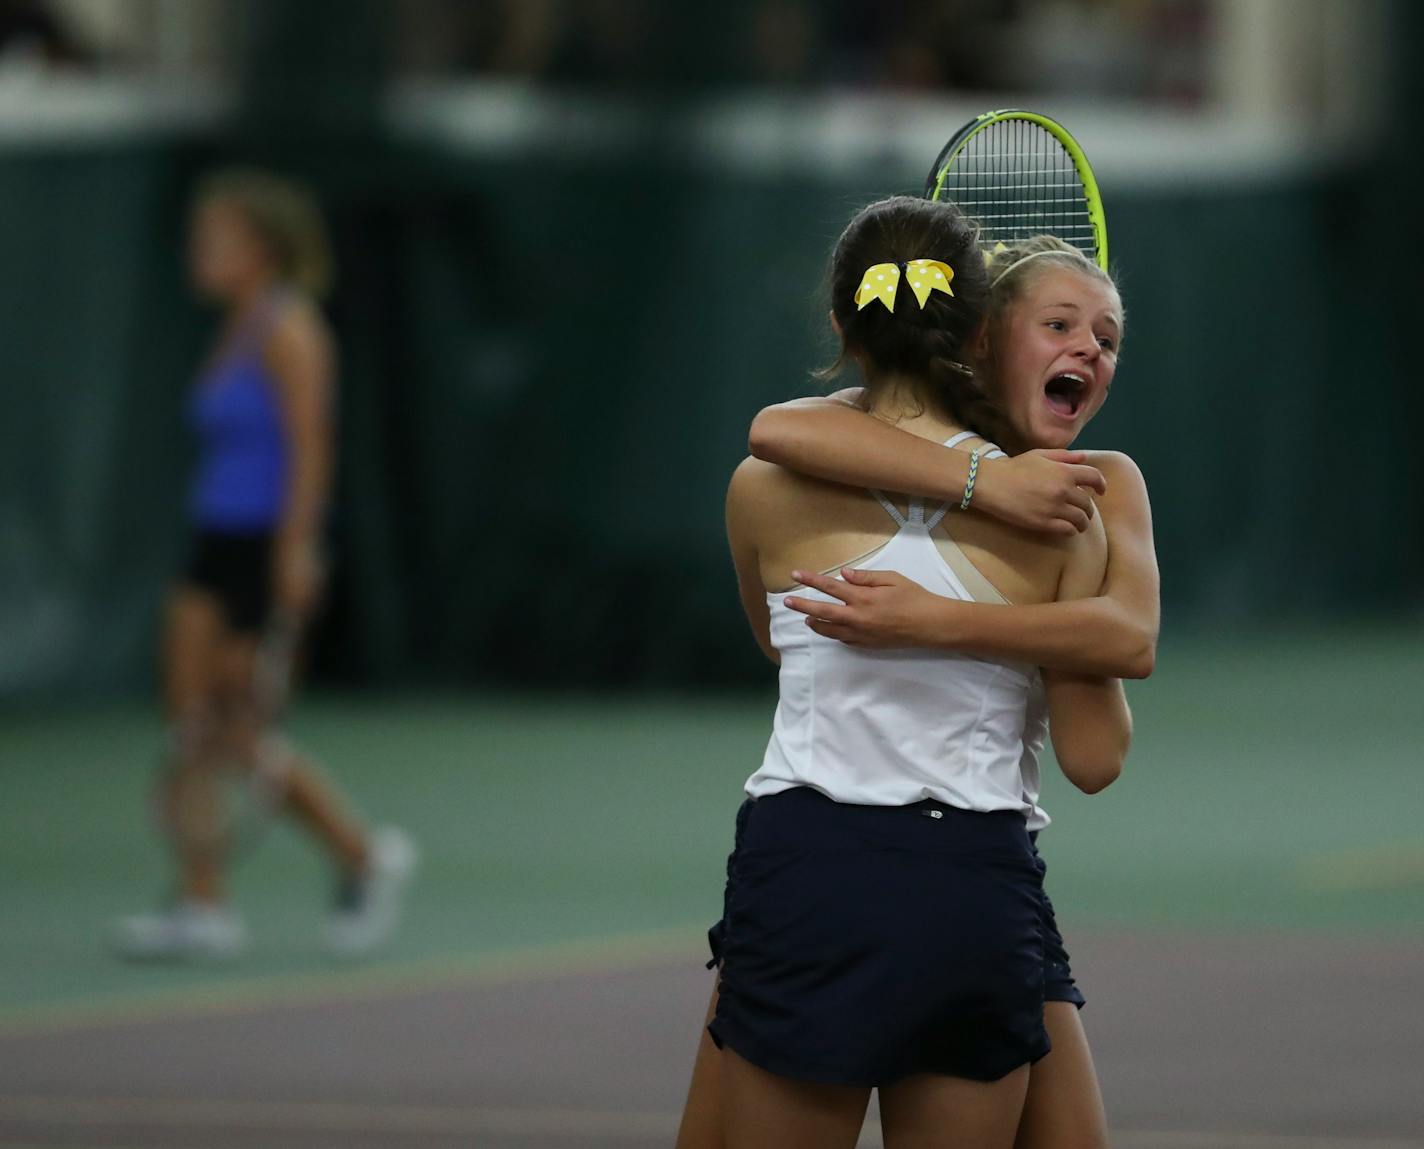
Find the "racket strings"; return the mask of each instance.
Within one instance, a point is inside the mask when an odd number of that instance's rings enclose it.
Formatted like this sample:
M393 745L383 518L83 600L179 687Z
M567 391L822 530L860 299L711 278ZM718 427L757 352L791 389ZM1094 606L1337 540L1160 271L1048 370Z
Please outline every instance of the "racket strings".
M1038 124L1020 119L1001 121L971 137L946 170L940 197L950 199L980 225L980 240L988 250L1000 243L1007 245L1050 233L1096 259L1097 233L1085 190L1071 156L1054 136Z

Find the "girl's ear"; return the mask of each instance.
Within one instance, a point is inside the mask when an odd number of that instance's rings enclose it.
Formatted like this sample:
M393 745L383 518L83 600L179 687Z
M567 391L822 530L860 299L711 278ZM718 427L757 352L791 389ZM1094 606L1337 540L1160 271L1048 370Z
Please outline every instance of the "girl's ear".
M970 340L970 345L974 362L982 363L987 361L991 352L990 325L987 316L981 320L977 329Z
M828 311L829 322L838 339L844 341L844 334L840 324L833 310Z

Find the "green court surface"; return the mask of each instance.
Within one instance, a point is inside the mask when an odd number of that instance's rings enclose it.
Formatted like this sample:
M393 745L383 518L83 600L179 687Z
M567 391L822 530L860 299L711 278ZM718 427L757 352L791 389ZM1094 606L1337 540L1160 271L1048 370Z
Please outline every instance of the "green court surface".
M423 847L424 863L401 938L358 976L401 976L494 962L513 967L575 953L627 953L658 946L690 949L719 910L723 866L741 783L760 757L771 715L771 695L509 696L476 693L438 697L322 696L303 703L293 721L294 734L332 769L370 816L408 827ZM1229 638L1166 646L1153 679L1129 687L1138 729L1125 777L1099 797L1078 796L1053 774L1045 787L1055 824L1041 839L1058 914L1076 928L1117 925L1237 934L1251 931L1417 935L1424 933L1424 838L1418 827L1421 748L1415 713L1424 667L1424 631L1417 627ZM160 738L158 721L144 705L132 703L0 714L0 881L5 919L0 951L0 1025L124 1003L143 1005L172 995L301 983L333 973L318 944L330 875L315 850L288 827L280 826L236 878L235 893L255 932L252 953L224 968L126 967L106 953L106 935L116 914L153 906L164 890L163 855L143 822L144 793Z

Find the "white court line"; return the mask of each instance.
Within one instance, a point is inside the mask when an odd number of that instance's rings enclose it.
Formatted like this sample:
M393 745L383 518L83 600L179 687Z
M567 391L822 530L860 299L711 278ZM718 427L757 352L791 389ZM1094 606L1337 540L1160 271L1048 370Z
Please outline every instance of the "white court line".
M0 1121L44 1122L59 1126L122 1126L313 1133L373 1132L397 1134L493 1135L576 1139L580 1137L624 1138L665 1143L676 1132L679 1116L673 1113L349 1103L335 1102L270 1102L191 1098L84 1097L0 1095ZM1113 1136L1117 1149L1420 1149L1420 1140L1307 1134L1268 1134L1218 1131L1116 1130ZM868 1122L860 1143L861 1149L880 1149L882 1141L878 1125Z

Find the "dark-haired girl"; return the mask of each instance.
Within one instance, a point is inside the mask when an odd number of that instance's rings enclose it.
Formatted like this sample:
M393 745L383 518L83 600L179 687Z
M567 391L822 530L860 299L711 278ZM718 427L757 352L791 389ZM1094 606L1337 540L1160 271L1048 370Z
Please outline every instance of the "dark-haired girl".
M264 634L289 647L319 600L322 584L321 534L334 466L334 357L332 336L316 303L329 277L330 261L320 217L313 202L296 186L263 172L238 170L210 175L194 200L189 260L196 289L225 312L222 333L190 399L189 414L200 444L200 459L189 502L191 545L190 563L169 599L163 649L171 763L157 804L172 822L191 796L211 793L213 773L236 761L261 780L272 801L304 823L337 864L340 894L327 936L332 948L345 954L367 949L380 940L395 922L398 897L414 865L413 848L400 831L362 827L316 769L271 728L272 713L257 670ZM176 834L177 894L162 912L126 918L120 925L119 950L134 958L229 957L245 948L247 930L227 901L225 849Z
M825 597L807 586L808 572L860 565L892 569L951 599L1041 603L1096 593L1107 550L1100 524L1053 539L984 518L958 517L953 541L941 530L947 509L836 486L750 459L737 470L728 496L728 527L744 605L763 649L780 664L780 703L764 762L748 781L729 870L718 998L708 1031L719 1055L727 1146L854 1146L872 1086L879 1089L886 1145L1010 1147L1021 1116L1030 1064L1046 1054L1041 878L1028 830L1037 810L1035 760L1047 711L1060 764L1077 786L1095 792L1117 776L1130 725L1119 686L1102 680L1048 675L1044 694L1032 664L916 651L865 651L815 633L787 600ZM990 284L970 226L952 206L899 197L870 206L847 227L832 260L832 320L866 383L866 409L906 432L966 452L968 482L957 503L972 503L976 467L999 452L973 432L996 428L996 412L967 366L981 338ZM681 1140L696 1136L696 1087Z
M1110 544L1107 575L1097 595L1071 602L993 607L939 596L893 572L848 568L838 580L808 573L806 581L823 595L792 600L818 634L864 647L935 648L1026 661L1071 674L1142 677L1152 671L1158 623L1157 573L1146 490L1136 466L1123 454L1096 452L1079 456L1109 478L1096 504ZM1104 400L1121 338L1120 307L1110 278L1067 246L1044 237L998 254L990 270L989 324L980 351L993 359L980 369L1004 414L1004 438L1014 447L1067 448ZM962 488L963 457L865 414L862 394L849 390L831 399L801 400L762 411L752 427L751 446L757 456L830 480L908 490L939 500ZM1106 1125L1092 1060L1077 1010L1083 1003L1045 895L1045 1015L1054 1051L1033 1066L1017 1149L1101 1149L1107 1144ZM703 1038L681 1145L720 1145L716 1049ZM982 465L981 483L1046 451ZM1064 359L1065 347L1093 368L1090 379L1072 380L1072 359ZM976 516L970 515L953 526L957 538Z

